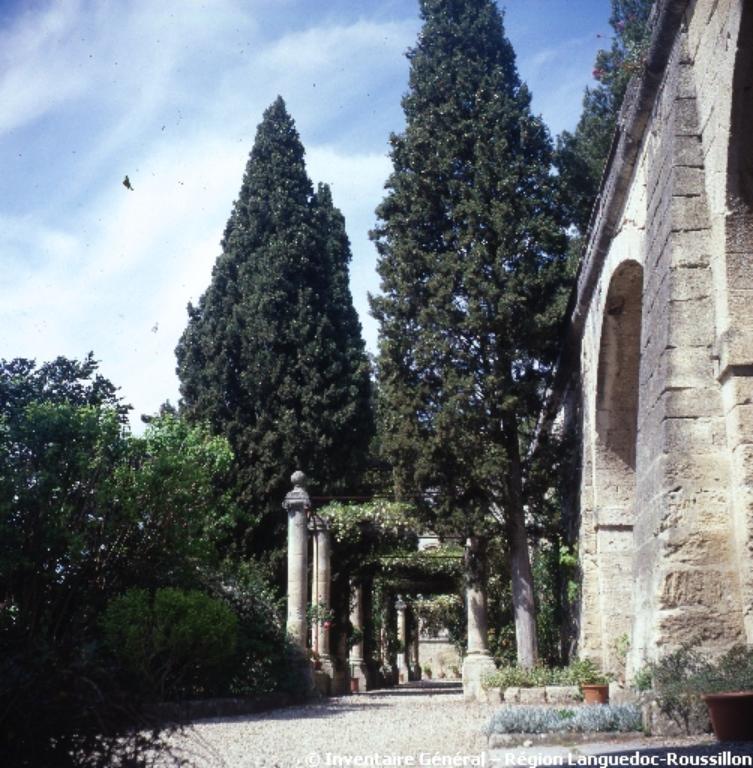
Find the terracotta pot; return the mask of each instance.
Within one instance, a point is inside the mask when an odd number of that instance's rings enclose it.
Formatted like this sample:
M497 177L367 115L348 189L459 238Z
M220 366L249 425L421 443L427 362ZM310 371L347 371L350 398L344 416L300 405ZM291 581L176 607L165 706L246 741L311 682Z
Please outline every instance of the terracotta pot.
M350 680L350 689L351 693L358 693L359 691L359 680L360 679L351 677Z
M741 692L725 692L713 694L706 694L702 696L707 705L714 732L719 741L753 741L753 691L743 691Z
M609 686L605 684L584 684L581 686L584 697L584 702L587 704L607 704L609 700Z

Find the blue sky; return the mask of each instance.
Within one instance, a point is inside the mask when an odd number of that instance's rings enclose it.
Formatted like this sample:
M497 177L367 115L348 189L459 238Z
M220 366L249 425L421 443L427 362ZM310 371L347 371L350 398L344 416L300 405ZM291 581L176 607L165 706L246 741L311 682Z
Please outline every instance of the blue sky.
M167 398L178 401L174 348L186 322L186 303L196 301L208 284L221 237L264 108L282 94L302 136L311 178L331 184L336 205L343 210L353 250L351 285L369 349L375 352L377 327L368 314L367 292L377 292L376 254L367 237L389 168L388 133L402 129L400 99L407 86L408 63L403 54L414 42L420 25L417 0L145 0L0 2L0 356L50 359L60 354L80 358L91 349L137 415L152 412ZM555 134L577 123L584 86L589 85L595 52L607 43L609 0L509 0L504 7L506 31L517 52L519 72L533 92L533 106ZM130 192L120 184L127 173L135 190Z

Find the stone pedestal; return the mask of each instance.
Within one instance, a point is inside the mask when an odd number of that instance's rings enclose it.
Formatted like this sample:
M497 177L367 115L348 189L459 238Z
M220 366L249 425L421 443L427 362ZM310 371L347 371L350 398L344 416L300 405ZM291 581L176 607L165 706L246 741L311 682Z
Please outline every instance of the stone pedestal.
M486 589L486 573L485 552L482 541L476 537L468 538L466 549L467 646L467 654L463 662L462 675L464 698L468 701L476 701L487 702L488 696L482 685L483 679L497 669L488 649L488 636Z

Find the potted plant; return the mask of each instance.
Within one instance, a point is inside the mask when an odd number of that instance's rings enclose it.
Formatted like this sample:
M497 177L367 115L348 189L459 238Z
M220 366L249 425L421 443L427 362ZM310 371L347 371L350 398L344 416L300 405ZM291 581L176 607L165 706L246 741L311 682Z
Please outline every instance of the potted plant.
M572 663L570 667L574 680L579 686L586 704L607 704L609 700L609 680L599 669L591 659L585 658Z
M715 663L706 663L694 676L693 685L699 692L707 707L715 735L719 741L753 741L753 651L741 646L735 646Z

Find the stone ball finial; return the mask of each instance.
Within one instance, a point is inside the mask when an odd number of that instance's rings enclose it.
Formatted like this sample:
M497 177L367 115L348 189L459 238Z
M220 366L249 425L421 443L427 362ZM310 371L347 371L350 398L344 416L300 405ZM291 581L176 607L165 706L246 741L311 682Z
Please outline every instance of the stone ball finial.
M291 476L290 480L294 487L305 487L306 482L306 478L305 474L301 471L297 469Z

